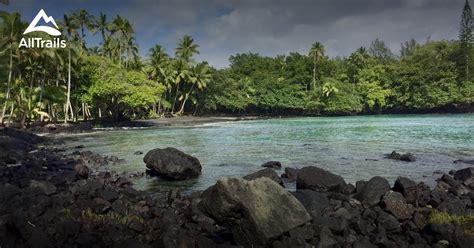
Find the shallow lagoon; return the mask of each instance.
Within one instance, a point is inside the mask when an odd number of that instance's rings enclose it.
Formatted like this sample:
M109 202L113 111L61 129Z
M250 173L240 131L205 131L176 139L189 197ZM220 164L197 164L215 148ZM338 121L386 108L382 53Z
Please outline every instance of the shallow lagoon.
M85 149L107 155L113 155L126 160L123 164L112 167L117 171L137 172L146 170L142 161L143 155L134 155L135 150L146 152L154 148L175 147L198 158L203 166L202 176L195 180L183 182L166 182L156 178L142 178L135 181L136 188L153 191L156 187L173 186L180 186L192 191L204 189L213 184L219 178L225 176L243 176L261 169L260 164L270 160L279 160L285 166L301 168L305 166L314 165L331 171L342 176L350 183L362 179L367 180L376 175L383 176L392 182L399 176L404 176L433 185L433 172L438 170L447 171L469 166L463 163L452 163L458 159L474 159L474 114L452 114L450 115L392 115L337 117L313 117L213 123L184 128L153 128L111 131L100 130L93 133L67 136L66 141L67 146L85 145ZM384 159L384 155L394 150L414 153L418 161L409 163Z

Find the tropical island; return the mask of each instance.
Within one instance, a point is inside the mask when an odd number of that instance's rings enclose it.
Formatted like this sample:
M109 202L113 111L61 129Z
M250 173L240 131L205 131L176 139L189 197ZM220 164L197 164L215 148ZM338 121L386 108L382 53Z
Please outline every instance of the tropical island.
M383 39L376 38L366 47L360 47L347 56L329 57L322 42L314 42L305 54L296 52L275 56L264 56L253 52L232 54L226 67L218 68L196 58L200 51L199 43L190 35L180 36L173 52L156 43L145 55L140 53L133 22L120 15L110 16L102 12L95 17L84 8L55 18L59 34L55 39L42 32L25 33L29 23L17 12L0 11L0 247L365 247L474 247L474 76L473 19L469 1L465 1L461 14L458 39L449 40L409 40L401 44L399 53L392 51ZM40 48L29 41L34 39L60 44L58 48ZM101 40L98 46L89 45L90 36ZM42 9L39 14L51 22L50 17Z

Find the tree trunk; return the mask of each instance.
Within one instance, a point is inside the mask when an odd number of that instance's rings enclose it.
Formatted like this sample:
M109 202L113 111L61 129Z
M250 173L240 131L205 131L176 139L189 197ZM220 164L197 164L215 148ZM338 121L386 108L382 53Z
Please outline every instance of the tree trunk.
M192 92L194 88L195 84L193 84L189 92L187 93L186 94L184 100L183 98L183 102L179 111L178 114L181 115L183 114L185 105L189 97L189 96Z
M7 106L7 103L10 95L12 75L13 65L13 52L11 46L10 48L10 56L9 67L9 71L7 85L7 90L5 98L4 106L3 107L2 114L0 118L0 123L3 124L4 124L4 118Z
M174 99L171 111L172 116L174 113L174 111L177 100L179 89L179 84L176 85L176 90Z
M67 92L67 96L65 110L65 116L64 123L67 123L69 116L68 118L68 113L69 109L71 106L70 98L71 88L71 49L69 45L68 54L68 81ZM72 114L72 111L71 112Z
M313 65L313 90L317 89L316 88L316 58L314 58Z

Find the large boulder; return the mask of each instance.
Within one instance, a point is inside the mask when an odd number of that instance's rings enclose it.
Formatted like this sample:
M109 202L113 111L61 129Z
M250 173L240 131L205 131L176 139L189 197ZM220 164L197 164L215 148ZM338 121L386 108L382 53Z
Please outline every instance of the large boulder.
M407 204L406 200L401 193L392 191L393 192L387 192L384 196L382 201L384 206L387 211L394 215L397 219L402 220L409 219L413 215L414 211L413 205L409 204Z
M387 180L384 178L377 176L371 179L361 187L361 189L356 193L355 198L369 206L374 206L380 203L381 199L381 198L386 192L390 191L390 186Z
M312 190L299 190L291 193L302 203L302 204L314 219L316 216L321 216L326 208L330 207L330 202L328 198L326 193L317 192Z
M413 162L416 161L416 157L413 154L409 153L402 154L395 151L391 151L393 152L389 154L386 154L386 158L393 159L393 160L397 160L409 162Z
M466 168L456 171L454 174L454 179L465 182L466 180L474 177L474 167L468 167L470 168Z
M202 168L200 163L198 159L179 150L174 148L168 147L169 148L161 149L157 148L150 151L146 154L143 160L146 164L147 168L155 171L157 175L165 179L174 180L184 180L198 177L201 173Z
M396 181L395 182L393 189L394 191L399 192L405 197L407 202L410 203L415 203L418 197L418 190L417 183L414 181L405 177L398 177Z
M284 184L282 180L279 176L274 170L270 168L267 168L248 175L244 177L244 179L249 180L253 180L259 178L266 177L271 179L281 185L285 185Z
M282 178L285 178L289 180L290 181L295 181L297 180L297 176L299 171L299 169L288 167L285 168L285 172L286 173L282 174Z
M245 246L263 246L273 239L311 220L310 216L301 203L291 194L271 179L264 177L249 181L239 178L225 178L221 179L213 186L204 191L202 195L202 199L198 206L201 211L209 216L219 223L230 225L234 238L238 244Z
M281 162L277 161L268 161L261 165L262 167L276 169L281 169L282 165Z
M308 166L303 168L298 171L297 182L297 189L308 189L317 191L322 192L340 192L346 187L346 183L342 177L320 168L312 166Z

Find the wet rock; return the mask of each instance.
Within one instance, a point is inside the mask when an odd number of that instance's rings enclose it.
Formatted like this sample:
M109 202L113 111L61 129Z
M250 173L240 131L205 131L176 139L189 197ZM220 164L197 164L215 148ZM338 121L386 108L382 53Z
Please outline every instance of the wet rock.
M337 175L323 169L312 166L308 166L310 167L305 167L299 170L297 180L297 189L308 189L323 192L340 192L341 190L346 184L343 178Z
M276 169L280 170L282 166L281 162L277 161L268 161L261 165L261 167Z
M284 184L282 180L274 170L270 168L267 168L251 174L250 174L244 177L243 178L247 180L253 180L259 178L266 177L271 179L277 183L281 185L285 185Z
M296 192L292 192L293 196L295 196L298 201L304 206L307 211L313 218L317 216L321 216L323 214L324 210L330 206L329 199L328 199L326 194L324 193L318 192L311 190L297 190Z
M393 160L397 160L409 162L413 162L416 161L416 157L412 154L411 153L401 154L395 151L392 151L392 153L386 155L386 158L393 159Z
M0 203L2 203L6 202L12 198L12 197L21 193L21 189L14 185L8 184L1 185L0 188Z
M456 171L454 174L454 179L458 180L463 182L469 179L474 177L474 167L468 167L470 168L466 168Z
M394 216L383 211L379 211L378 216L376 222L378 224L386 230L390 232L400 232L401 230L401 226L399 221Z
M415 203L417 199L418 195L417 190L417 186L416 182L405 177L398 177L396 181L395 182L393 189L394 191L402 193L404 197L405 197L408 203Z
M155 170L160 177L171 180L182 180L194 178L198 177L201 173L201 165L198 159L174 148L169 147L164 149L155 149L148 152L145 156L143 160L146 164L147 168Z
M293 196L283 188L272 180L267 178L260 178L250 181L237 178L222 178L213 186L204 191L202 195L202 200L199 204L199 209L219 223L226 223L230 224L234 237L239 244L244 245L264 245L271 239L279 236L288 231L309 221L311 218L300 202Z
M295 181L297 180L297 176L299 171L299 169L288 167L285 168L285 173L283 174L282 175L283 178L286 178L290 180L291 181Z
M361 190L356 193L355 198L369 206L374 206L380 203L381 198L386 192L390 191L390 186L387 180L384 178L377 176L371 179L361 187Z
M89 169L86 165L79 163L74 167L75 172L76 172L78 177L82 179L87 179L89 177L89 173L90 173Z
M137 232L139 232L139 233L144 231L145 227L143 224L137 221L133 221L129 224L129 228Z
M98 191L98 195L101 199L102 198L107 201L112 202L117 199L119 198L119 194L116 192L112 190L104 189L105 190L100 190Z
M384 196L382 202L386 210L395 216L397 219L402 220L409 219L412 215L414 211L414 209L412 205L406 203L406 200L401 193L397 192L387 192Z
M467 214L467 208L468 202L452 197L447 197L437 208L437 210L451 214L458 215L463 215Z
M52 183L45 181L43 181L31 180L29 186L29 187L33 188L37 188L41 189L44 194L49 195L56 193L56 188Z

